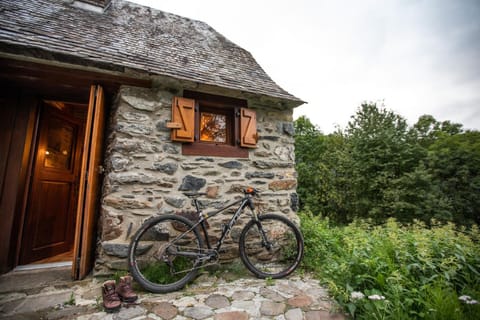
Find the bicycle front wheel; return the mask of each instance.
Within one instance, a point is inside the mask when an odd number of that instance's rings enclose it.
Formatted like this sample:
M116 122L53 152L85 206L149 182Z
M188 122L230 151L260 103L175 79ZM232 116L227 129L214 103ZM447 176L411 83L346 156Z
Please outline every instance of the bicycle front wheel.
M241 259L247 268L259 278L270 278L275 279L285 277L292 273L299 265L302 259L304 251L304 244L302 235L298 227L292 222L285 217L275 214L266 214L258 216L258 221L254 220L249 221L242 231L239 242L239 250Z
M203 245L202 239L197 229L191 221L183 217L174 215L165 215L152 218L144 222L138 231L133 236L129 249L128 255L130 272L136 281L145 289L151 292L160 293L164 293L178 290L182 288L195 277L201 264L200 256Z

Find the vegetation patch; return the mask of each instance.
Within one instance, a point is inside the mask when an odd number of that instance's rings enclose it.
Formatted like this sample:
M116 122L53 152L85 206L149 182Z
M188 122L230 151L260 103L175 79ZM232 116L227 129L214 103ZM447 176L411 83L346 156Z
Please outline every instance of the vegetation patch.
M432 221L429 227L419 221L404 225L391 218L379 226L368 221L356 221L344 226L332 226L328 220L307 212L300 213L306 248L303 264L305 269L314 273L329 289L336 300L349 314L358 319L480 319L480 248L479 243L480 237L479 228L475 224L469 229L457 227L452 223L442 224Z
M300 209L308 209L316 215L320 215L338 223L349 223L357 219L371 219L378 223L383 223L392 216L402 223L409 223L415 220L421 220L427 224L434 219L438 221L451 222L462 225L480 224L480 131L463 130L462 125L446 121L441 122L428 115L421 116L413 126L409 126L403 117L375 103L364 103L358 110L346 127L328 135L324 134L305 117L301 117L295 121L295 148L296 170L298 174L298 192Z

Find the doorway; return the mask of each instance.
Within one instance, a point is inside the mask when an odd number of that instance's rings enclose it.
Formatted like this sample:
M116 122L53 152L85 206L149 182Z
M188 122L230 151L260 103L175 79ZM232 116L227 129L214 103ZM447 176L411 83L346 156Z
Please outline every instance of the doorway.
M40 108L38 127L35 138L36 144L31 167L31 178L20 247L19 264L24 265L35 263L68 262L73 261L73 250L76 226L77 203L83 146L87 105L78 104L55 101L42 101Z
M22 171L26 170L25 187L21 187L22 192L11 234L17 240L10 242L9 254L15 254L13 267L22 270L28 269L49 268L53 265L71 265L72 279L82 279L91 271L94 261L96 230L103 173L103 144L106 112L104 91L101 85L91 85L89 99L83 103L71 103L53 99L43 100L30 109L32 114L29 138L19 140L14 143L25 144L24 156L26 160L22 162Z
M109 72L88 70L81 66L57 66L51 62L44 63L4 58L0 59L0 139L0 275L13 270L24 264L51 262L56 259L72 263L72 279L82 279L91 271L94 263L99 212L99 200L103 179L103 144L108 107L122 85L150 88L152 81ZM45 125L59 128L57 132L65 132L72 140L72 151L82 159L77 179L77 163L68 168L72 159L60 149L61 156L53 163L45 160L45 148L42 161L38 146L45 138L41 134L50 130L40 130L43 111L47 107L51 109L57 122ZM55 225L58 212L63 210L70 212L60 225ZM46 216L36 215L32 211L47 211ZM72 211L74 219L72 232L71 215ZM74 237L72 253L71 237L72 233ZM76 200L70 201L71 193ZM41 163L45 168L37 169ZM77 128L81 134L76 136ZM64 124L68 127L61 129Z

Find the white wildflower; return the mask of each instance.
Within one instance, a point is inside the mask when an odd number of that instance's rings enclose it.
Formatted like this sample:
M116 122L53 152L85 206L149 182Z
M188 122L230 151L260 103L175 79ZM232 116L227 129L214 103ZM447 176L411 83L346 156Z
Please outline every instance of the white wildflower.
M372 295L368 296L368 299L376 301L374 300L385 300L385 297L381 295L373 294L375 295Z
M474 304L478 304L479 302L471 297L467 295L463 295L458 298L458 299L463 302L467 304L473 305Z
M359 300L364 298L366 296L361 292L352 291L351 296L350 295L351 300Z

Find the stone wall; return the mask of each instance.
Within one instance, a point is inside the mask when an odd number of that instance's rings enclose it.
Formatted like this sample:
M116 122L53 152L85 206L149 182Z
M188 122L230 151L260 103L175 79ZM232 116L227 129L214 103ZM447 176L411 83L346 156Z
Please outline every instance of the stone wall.
M249 99L249 107L257 111L258 148L249 150L249 158L245 159L199 156L182 156L181 143L170 142L170 131L164 124L171 119L171 103L174 95L171 90L122 87L111 109L106 146L104 187L102 194L98 236L97 256L94 274L101 275L127 269L126 261L129 238L145 219L153 215L169 214L193 209L191 201L181 192L198 190L209 194L200 198L202 206L207 206L206 212L220 207L241 196L241 189L250 185L260 190L262 195L255 201L258 212L272 212L284 214L297 222L296 209L297 204L296 185L297 181L294 166L294 147L292 110L275 110L262 102ZM244 215L223 245L229 250L221 256L226 260L238 257L237 242L241 228L248 215ZM216 216L209 220L210 228L208 232L219 235L221 225L231 217L231 211Z

